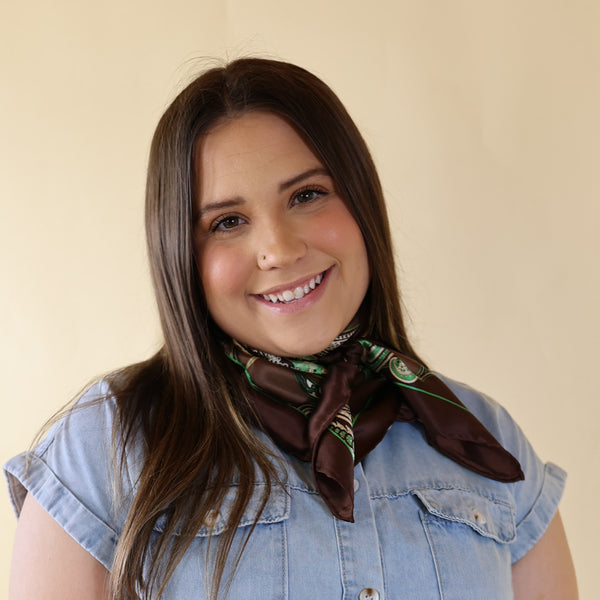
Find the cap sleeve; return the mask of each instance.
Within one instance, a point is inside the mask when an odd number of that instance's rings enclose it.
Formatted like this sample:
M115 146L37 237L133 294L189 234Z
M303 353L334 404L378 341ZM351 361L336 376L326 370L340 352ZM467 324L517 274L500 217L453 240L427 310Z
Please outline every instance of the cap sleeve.
M29 453L21 453L3 465L15 514L19 515L26 495L30 493L67 533L104 566L110 569L119 534L121 518L116 509L112 441L115 406L107 384L103 381L90 388L67 414L53 426L41 443Z
M567 473L552 462L544 463L538 456L520 428L505 409L492 399L463 384L444 378L447 384L471 411L509 452L515 456L520 463L525 476L524 481L506 484L515 500L517 535L515 541L511 543L511 559L513 563L523 557L543 535L556 512L563 492Z

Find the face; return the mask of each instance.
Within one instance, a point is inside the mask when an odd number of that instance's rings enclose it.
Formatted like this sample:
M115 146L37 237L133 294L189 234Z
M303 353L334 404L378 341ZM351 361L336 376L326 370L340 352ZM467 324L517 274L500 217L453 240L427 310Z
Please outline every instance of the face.
M196 167L197 185L195 237L198 266L208 308L215 322L228 335L257 349L284 356L304 356L321 351L348 325L358 311L369 284L369 271L366 249L360 229L341 198L337 194L331 176L299 135L284 119L268 112L249 112L235 119L222 121L199 142Z

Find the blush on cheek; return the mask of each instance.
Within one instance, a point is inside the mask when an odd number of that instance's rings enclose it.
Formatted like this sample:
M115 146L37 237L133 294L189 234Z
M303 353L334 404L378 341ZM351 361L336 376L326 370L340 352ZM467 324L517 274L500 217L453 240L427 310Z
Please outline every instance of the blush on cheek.
M209 305L219 302L225 303L228 300L227 295L240 289L244 289L244 284L246 280L245 274L247 271L245 264L244 255L237 252L223 254L222 252L211 252L205 250L202 254L200 260L200 276L205 292L207 301Z
M347 218L344 220L339 220L334 226L324 227L318 233L323 247L331 249L332 254L335 254L335 250L341 246L349 250L349 255L356 255L361 253L361 249L364 248L364 240L359 227L353 220Z
M318 234L321 239L329 244L347 243L353 241L364 244L361 230L357 223L341 199L337 202L331 204L326 216L319 224L319 230Z

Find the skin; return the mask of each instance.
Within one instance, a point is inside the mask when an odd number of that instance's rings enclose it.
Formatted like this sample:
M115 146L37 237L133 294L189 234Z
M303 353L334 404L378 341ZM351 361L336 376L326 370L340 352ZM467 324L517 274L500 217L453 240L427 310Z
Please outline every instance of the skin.
M61 528L58 524L37 502L32 496L27 495L18 521L12 558L9 589L9 600L108 600L108 571Z
M516 600L578 600L578 592L575 571L560 514L557 513L544 534L531 551L512 566L513 587Z
M224 331L250 345L281 355L311 354L325 348L355 315L367 289L369 276L366 251L360 231L321 164L298 135L285 121L267 113L252 113L220 124L201 143L198 188L196 234L198 265L211 315ZM31 496L27 496L18 522L11 568L9 600L108 600L108 570L73 540ZM574 600L578 598L574 570L560 516L557 514L540 540L527 555L512 567L515 600ZM323 283L305 297L291 304L272 304L260 297L266 293L277 294L303 284L321 273L326 273Z
M256 348L279 355L295 356L313 354L324 349L353 319L365 295L369 282L369 270L366 248L359 228L344 202L337 194L332 178L295 130L282 118L266 112L250 112L238 118L222 122L201 140L198 161L196 243L199 270L209 311L217 324L230 336ZM303 297L287 304L265 300L264 295L280 295L306 286L322 274L323 282Z

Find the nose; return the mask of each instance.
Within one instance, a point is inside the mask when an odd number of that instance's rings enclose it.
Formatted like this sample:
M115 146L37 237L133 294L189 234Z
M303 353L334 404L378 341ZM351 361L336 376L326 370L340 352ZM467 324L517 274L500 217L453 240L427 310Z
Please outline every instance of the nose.
M307 249L307 245L300 233L292 228L279 223L263 230L259 235L257 247L257 261L258 267L262 270L267 270L275 268L284 268L289 266L306 255Z

